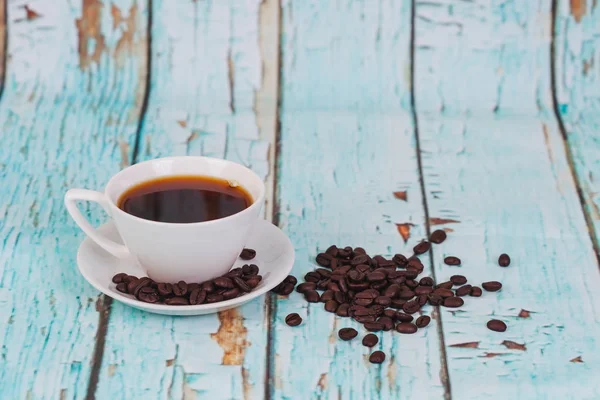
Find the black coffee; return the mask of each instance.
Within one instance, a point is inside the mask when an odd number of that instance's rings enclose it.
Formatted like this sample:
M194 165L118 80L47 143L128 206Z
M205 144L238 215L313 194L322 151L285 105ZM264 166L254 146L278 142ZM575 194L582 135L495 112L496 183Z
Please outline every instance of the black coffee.
M252 205L252 197L242 186L230 184L227 180L213 177L197 176L170 176L146 181L129 188L120 198L118 202L118 207L129 214L145 219L159 222L176 223L191 223L208 221L226 217L237 213Z

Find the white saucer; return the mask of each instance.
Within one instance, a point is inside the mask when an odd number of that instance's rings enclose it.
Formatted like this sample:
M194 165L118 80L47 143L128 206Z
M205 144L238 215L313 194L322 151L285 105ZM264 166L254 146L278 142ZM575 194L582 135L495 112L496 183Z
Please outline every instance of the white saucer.
M152 304L139 301L132 296L118 292L111 278L116 274L122 272L140 277L146 275L135 261L118 259L105 251L88 238L83 241L78 252L77 261L80 272L89 283L104 294L133 307L149 312L168 315L180 315L185 316L207 314L222 311L239 306L267 292L279 284L291 271L294 261L294 248L288 237L277 227L265 220L261 220L256 225L245 247L255 249L257 253L255 259L248 261L238 260L233 267L240 267L244 264L251 263L258 265L263 279L253 291L237 298L217 303L197 305L179 306L172 306L161 304ZM109 222L100 227L99 231L113 240L122 243L121 239L113 223Z

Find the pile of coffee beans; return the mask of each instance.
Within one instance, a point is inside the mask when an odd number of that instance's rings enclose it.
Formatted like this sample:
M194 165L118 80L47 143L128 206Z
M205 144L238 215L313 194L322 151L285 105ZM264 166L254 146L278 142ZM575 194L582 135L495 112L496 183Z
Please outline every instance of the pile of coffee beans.
M419 277L425 267L417 256L430 250L431 243L440 244L448 237L443 230L437 230L431 234L429 241L423 240L413 248L414 255L407 257L397 253L391 260L379 255L371 257L362 247L346 247L342 248L332 245L324 252L316 255L316 263L321 267L304 275L304 281L296 286L296 291L302 294L307 302L313 303L322 302L326 311L341 317L350 317L362 324L367 331L373 332L394 330L402 334L413 334L429 325L432 318L427 315L413 316L421 312L426 305L456 308L463 306L465 297L480 297L484 291L495 292L502 288L502 284L496 281L484 282L480 287L469 284L467 278L461 275L452 275L449 281L437 283L430 277ZM298 281L295 277L289 276L273 290L276 294L289 295ZM354 339L359 333L353 328L341 328L338 333L339 338L346 341ZM491 320L487 325L489 329L499 332L505 332L507 326L500 320ZM299 326L303 320L297 313L287 315L285 321L289 326ZM378 337L368 333L363 339L363 346L372 347L378 343ZM385 359L385 354L379 350L371 354L369 360L373 363L382 363ZM461 265L461 259L455 256L448 256L443 260L447 265L456 266ZM503 254L499 257L498 264L504 268L510 264L509 255Z
M156 282L147 276L141 278L123 273L119 273L113 276L112 282L116 284L116 288L119 292L132 295L137 299L143 302L178 306L216 303L238 297L252 291L261 282L262 277L259 273L259 267L254 264L247 264L239 268L234 268L224 275L205 282L197 283L191 283L180 281L176 284ZM253 249L244 249L239 257L245 260L250 260L255 257L256 253Z

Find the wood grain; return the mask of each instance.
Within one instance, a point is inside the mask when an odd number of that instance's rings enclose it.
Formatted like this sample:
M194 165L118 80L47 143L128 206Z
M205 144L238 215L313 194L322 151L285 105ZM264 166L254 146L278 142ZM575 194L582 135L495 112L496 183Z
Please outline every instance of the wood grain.
M600 309L594 288L600 284L598 267L557 122L553 117L550 84L550 1L510 2L501 4L461 2L450 9L445 2L417 2L416 87L424 175L430 216L455 220L448 240L434 251L436 275L442 280L453 274L465 274L473 284L499 279L505 285L499 293L486 293L479 299L466 298L466 307L458 311L444 310L442 316L453 398L554 398L558 397L599 398L600 385L592 381L593 371L568 361L579 355L597 360ZM494 317L508 324L508 332L501 334L486 330L486 322ZM445 266L441 261L447 254L462 257L462 267ZM498 268L497 259L502 252L508 252L513 260L509 268ZM506 341L522 344L526 349L507 348ZM583 386L577 383L581 378L590 383Z
M280 172L278 182L280 225L289 235L296 248L296 262L293 272L299 279L315 267L314 256L332 244L363 246L371 253L391 256L396 252L408 252L424 235L425 220L418 175L413 126L410 110L410 3L389 1L375 2L361 1L315 2L283 1L282 44L282 87ZM307 304L297 292L278 300L272 326L274 342L271 397L276 398L335 399L418 398L424 392L431 398L442 398L444 394L438 333L435 324L415 335L401 335L388 332L377 334L381 339L378 349L386 352L388 360L378 368L368 362L368 349L359 344L366 331L348 318L337 318L323 310L323 303ZM350 326L359 328L359 336L353 342L343 342L337 338L338 329ZM284 324L285 315L296 311L305 319L301 326L292 328ZM405 243L395 225L410 224L410 236ZM406 191L406 199L398 199L394 192Z
M272 209L277 93L278 1L191 1L171 2L154 0L153 4L150 97L139 140L139 160L170 155L201 155L231 159L250 167L265 179L268 189L267 218ZM150 393L158 398L261 398L265 390L265 381L267 341L265 302L264 296L236 310L200 317L178 318L144 313L117 303L113 304L97 394L97 398L141 398Z
M140 60L134 50L145 45L144 4L137 3L140 20L136 22L134 47L123 63L118 65L113 53L123 33L122 28L111 28L109 10L87 2L73 1L32 1L10 1L8 12L8 55L5 90L0 104L0 122L3 144L0 150L2 184L0 212L0 316L0 399L52 399L83 398L86 394L99 315L96 309L98 293L81 278L76 268L75 257L78 246L84 236L65 213L62 197L69 187L101 188L113 172L118 171L121 161L120 142L125 147L134 142L138 114L139 70ZM84 205L96 225L106 218L100 210ZM134 3L125 0L112 2L125 11ZM93 44L101 39L103 43L100 53Z

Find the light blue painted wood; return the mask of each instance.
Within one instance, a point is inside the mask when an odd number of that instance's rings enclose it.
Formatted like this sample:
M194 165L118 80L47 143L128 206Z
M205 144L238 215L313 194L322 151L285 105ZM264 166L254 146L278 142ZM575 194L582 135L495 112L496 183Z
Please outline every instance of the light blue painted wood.
M293 272L299 279L315 267L314 256L332 244L364 246L370 253L391 256L396 252L407 253L424 235L424 210L422 206L415 149L414 130L409 107L409 76L410 1L347 1L329 2L296 0L283 2L282 75L284 79L282 91L280 172L278 178L280 225L289 235L296 248L296 262ZM369 351L360 342L366 331L349 318L337 318L323 310L323 304L307 304L297 292L288 297L278 299L273 320L273 378L272 397L278 399L335 399L420 398L425 394L430 398L443 398L444 392L437 327L435 323L413 336L387 332L377 334L381 339L378 349L386 351L389 359L379 367L368 363ZM349 326L358 328L360 336L351 342L343 342L337 338L338 329ZM285 315L297 311L305 319L301 326L292 328L284 324ZM412 223L408 244L403 242L395 223ZM407 191L408 201L399 200L392 194L396 191Z
M259 20L269 24L277 23L277 2L253 0L242 2L205 1L191 2L153 1L151 96L140 142L140 159L174 155L201 155L227 158L245 164L264 177L270 188L272 178L269 154L274 150L276 80L268 60L263 61L263 52L276 57L277 36L272 35L262 41ZM238 309L215 315L181 318L147 314L115 302L112 308L97 396L101 398L170 398L259 399L263 397L267 355L267 323L263 297ZM277 32L277 26L268 25L269 29Z
M444 279L455 273L465 274L475 284L490 280L503 281L502 292L485 294L481 299L467 299L464 311L443 310L442 318L447 346L476 341L478 348L447 347L447 359L453 399L524 398L531 399L562 398L595 399L600 398L600 386L595 368L599 361L600 305L596 290L600 282L598 267L566 156L564 144L551 108L549 65L550 23L550 1L489 3L483 4L463 2L449 6L447 2L417 2L417 25L416 89L424 174L430 217L459 221L445 226L454 230L445 245L435 248L435 266L437 278ZM508 324L508 332L501 334L486 330L486 321L498 317ZM445 266L441 261L445 255L459 255L464 262L461 268ZM506 270L497 266L497 256L504 251L513 257L513 264ZM525 345L527 350L507 349L504 339ZM519 318L521 308L531 312L528 318ZM584 363L572 362L580 356Z
M112 173L118 171L122 158L127 162L127 144L133 143L139 106L140 59L125 47L117 51L125 32L120 26L113 30L109 7L97 8L98 20L89 15L83 19L81 35L88 45L87 52L78 39L77 21L84 12L81 1L10 1L9 6L9 34L7 76L4 94L0 104L0 120L2 143L0 150L0 238L0 399L57 399L84 398L87 389L99 315L94 307L99 293L86 283L76 270L75 257L78 246L84 236L65 213L62 197L69 187L101 188ZM133 34L133 50L145 43L139 32L144 32L147 13L142 3L138 3L138 19ZM26 20L25 4L40 15L38 19ZM100 210L88 210L96 222L106 219ZM126 10L131 6L131 1L114 1L114 5ZM104 41L103 51L91 56L101 37ZM98 4L85 1L88 12Z

